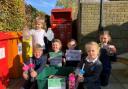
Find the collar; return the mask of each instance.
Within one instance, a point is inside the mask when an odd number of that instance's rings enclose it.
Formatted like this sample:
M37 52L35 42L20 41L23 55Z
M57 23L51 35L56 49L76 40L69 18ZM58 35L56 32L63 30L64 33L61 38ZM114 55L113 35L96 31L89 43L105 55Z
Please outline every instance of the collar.
M39 32L45 29L36 29L37 32Z
M86 56L86 61L90 63L90 62L94 63L98 60L98 56L93 60L89 60Z

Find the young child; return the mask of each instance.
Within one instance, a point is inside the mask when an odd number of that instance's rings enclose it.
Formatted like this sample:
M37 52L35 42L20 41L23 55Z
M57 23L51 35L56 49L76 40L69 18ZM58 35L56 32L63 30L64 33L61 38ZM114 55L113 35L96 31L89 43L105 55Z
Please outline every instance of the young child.
M48 33L48 35L47 34L45 31L45 29L43 29L45 21L44 20L40 18L36 18L35 25L36 25L34 30L33 28L30 32L30 33L32 36L33 45L38 44L40 44L43 48L44 50L45 48L44 37L48 37L46 36L50 35L53 35L53 32L51 32L51 34ZM53 37L49 39L53 39L54 36L51 36ZM49 30L51 31L53 30Z
M23 49L23 53L22 53L24 61L28 60L31 56L32 57L33 54L32 49L32 35L31 37L30 32L28 26L25 26L22 32L23 33L23 37L22 42L23 40L22 45Z
M84 88L85 89L101 89L100 85L100 81L99 77L100 79L100 74L102 70L102 65L100 61L99 60L99 49L100 51L99 45L95 42L90 42L86 44L85 47L87 53L87 57L81 61L80 66L79 64L78 69L81 69L79 73L77 70L76 75L77 73L78 77L77 81L79 82L83 82ZM78 88L81 89L83 88Z
M103 69L101 75L100 74L101 82L102 87L103 86L107 86L109 81L109 79L111 72L111 61L116 61L117 57L116 59L116 49L114 45L110 45L109 43L111 39L111 38L108 31L104 31L101 35L100 33L100 43L101 41L100 45L101 49L100 50L100 61L101 61L103 65Z
M77 48L77 43L75 39L71 39L67 44L68 49L73 50L77 49L76 46Z
M61 50L62 44L60 40L58 39L54 39L52 42L52 50L54 51L50 52L49 51L48 60L48 64L53 65L51 66L56 66L60 67L65 64L65 59L63 55L63 52Z
M34 46L34 56L29 60L28 60L23 68L24 69L23 76L24 80L25 78L25 82L22 88L20 89L28 89L32 88L33 89L37 89L37 83L36 78L38 74L42 71L46 64L47 60L47 56L44 56L43 53L43 47L42 49L41 45L37 44ZM25 68L26 66L26 70Z
M81 50L79 50L76 47L77 46L77 43L75 39L72 39L67 44L68 49L66 50L65 56L68 56L68 51L72 52L71 51L77 51L78 52L79 51L80 57L81 57ZM76 67L80 61L80 60L68 60L66 59L66 66ZM73 55L70 55L71 58ZM74 55L75 56L75 55ZM80 59L81 59L81 58Z

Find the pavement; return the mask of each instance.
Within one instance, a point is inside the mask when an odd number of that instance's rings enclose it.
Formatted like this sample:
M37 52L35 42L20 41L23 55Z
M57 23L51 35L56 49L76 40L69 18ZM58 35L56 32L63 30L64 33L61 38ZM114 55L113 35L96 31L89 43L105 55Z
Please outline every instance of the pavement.
M115 62L117 63L112 63L112 73L110 77L110 81L108 86L104 87L101 88L104 89L128 89L128 65L126 64L121 63L119 62Z

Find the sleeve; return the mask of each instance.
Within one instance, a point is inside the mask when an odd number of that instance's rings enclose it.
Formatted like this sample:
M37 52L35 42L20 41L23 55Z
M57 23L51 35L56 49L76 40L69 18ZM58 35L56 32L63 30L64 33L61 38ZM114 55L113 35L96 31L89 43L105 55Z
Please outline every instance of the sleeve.
M82 68L82 66L84 63L84 61L85 57L83 57L79 63L78 62L77 68Z
M41 61L40 59L41 65L40 66L36 71L38 74L43 70L46 65L47 59L47 57L46 56L42 56Z
M34 33L34 29L32 29L29 31L30 35L33 35Z
M24 63L27 65L31 64L30 63L30 57L29 60L25 61ZM33 56L32 59L33 61Z
M117 60L117 52L116 54L117 50L114 44L112 44L112 45L116 51L110 55L109 56L111 62L116 62Z
M77 66L75 70L74 71L75 75L77 76L80 72L81 66ZM79 62L79 64L80 64L80 63Z
M74 72L76 76L80 73L80 69L81 69L84 63L84 59L81 59L81 60L78 64L75 70L74 71Z
M50 63L50 59L49 61L50 56L48 52L47 59L47 63L49 66Z
M65 54L66 53L62 52L62 64L63 66L66 65L66 59Z
M102 70L102 64L99 64L95 66L94 70L94 74L90 75L92 76L86 77L85 78L85 82L94 82L99 79L100 74Z
M44 30L44 36L47 37L47 33L45 29Z
M62 52L62 58L67 58L65 56L65 52Z
M117 54L115 53L110 56L108 57L110 57L110 61L115 62L117 61Z
M32 61L33 64L34 57L31 57L31 58L30 57L28 61L27 59L24 63L28 66L29 66L30 62L31 59ZM30 67L29 70L30 72Z

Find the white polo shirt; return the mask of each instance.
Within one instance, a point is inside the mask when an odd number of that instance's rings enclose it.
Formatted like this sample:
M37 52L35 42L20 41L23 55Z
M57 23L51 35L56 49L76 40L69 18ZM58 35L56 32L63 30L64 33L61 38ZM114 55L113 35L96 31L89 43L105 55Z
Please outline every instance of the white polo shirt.
M31 32L30 33L32 36L32 41L33 45L38 44L39 44L45 49L44 37L46 36L46 33L44 29L37 30L33 29L29 31Z

